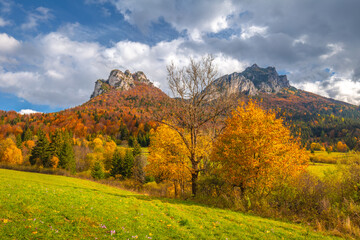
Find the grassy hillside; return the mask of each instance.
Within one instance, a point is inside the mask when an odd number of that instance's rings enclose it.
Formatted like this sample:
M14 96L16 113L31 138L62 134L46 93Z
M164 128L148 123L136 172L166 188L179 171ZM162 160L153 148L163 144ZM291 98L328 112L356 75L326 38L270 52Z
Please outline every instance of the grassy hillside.
M230 211L211 208L186 201L163 199L158 199L136 194L89 181L59 176L14 171L0 169L0 239L124 239L334 239L336 238L319 234L308 228L298 225L260 218Z

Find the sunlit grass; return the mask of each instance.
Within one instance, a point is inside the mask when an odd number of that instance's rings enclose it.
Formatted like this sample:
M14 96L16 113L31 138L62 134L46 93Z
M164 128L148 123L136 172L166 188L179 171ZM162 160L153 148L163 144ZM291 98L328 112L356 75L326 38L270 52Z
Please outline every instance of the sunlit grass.
M355 152L349 152L345 153L339 152L331 152L329 153L325 151L314 151L316 152L310 154L310 160L313 162L330 163L334 164L339 163L350 163L354 161L355 160L360 159L360 154Z
M308 171L313 174L319 177L324 177L326 173L332 171L336 170L336 164L317 163L316 163L311 163L308 167Z
M315 232L308 227L251 216L236 212L207 207L188 201L152 198L89 181L67 177L14 171L0 169L0 239L114 239L170 239L334 239L334 237L325 236Z

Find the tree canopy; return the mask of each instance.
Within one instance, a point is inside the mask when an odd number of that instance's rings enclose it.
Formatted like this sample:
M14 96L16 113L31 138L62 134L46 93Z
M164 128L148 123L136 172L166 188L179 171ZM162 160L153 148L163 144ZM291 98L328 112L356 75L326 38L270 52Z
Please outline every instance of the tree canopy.
M249 189L254 190L260 190L261 193L266 194L275 184L282 181L276 181L299 173L305 167L308 160L308 156L305 149L301 148L299 141L290 135L290 130L284 126L283 120L276 118L275 112L261 109L256 102L250 101L246 106L243 102L232 112L232 116L226 120L226 127L213 146L212 159L217 165L219 173L226 182L235 187L239 187L243 192Z

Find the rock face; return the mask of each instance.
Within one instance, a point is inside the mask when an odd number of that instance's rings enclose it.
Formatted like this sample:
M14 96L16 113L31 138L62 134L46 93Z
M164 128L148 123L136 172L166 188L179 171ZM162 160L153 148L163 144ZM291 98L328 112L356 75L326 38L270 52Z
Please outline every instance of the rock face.
M128 70L124 72L121 71L116 69L111 71L109 76L107 80L101 79L100 79L95 82L95 86L94 91L91 96L90 98L93 98L105 92L106 92L112 88L114 88L122 90L129 90L129 89L134 87L135 85L135 81L143 83L150 85L153 83L148 80L146 76L143 72L139 71L133 74Z
M255 95L260 92L269 93L278 93L281 89L290 87L290 85L286 75L279 75L274 67L260 68L255 64L250 67L246 68L244 72L238 73L235 72L229 75L225 75L219 78L214 81L214 86L221 91L226 91L226 95L237 93L244 93L248 95ZM214 99L218 96L213 96Z

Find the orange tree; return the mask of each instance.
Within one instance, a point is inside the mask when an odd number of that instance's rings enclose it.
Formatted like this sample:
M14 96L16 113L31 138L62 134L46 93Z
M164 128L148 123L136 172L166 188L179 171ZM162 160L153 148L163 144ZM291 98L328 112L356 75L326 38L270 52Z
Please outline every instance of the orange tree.
M266 111L261 109L256 102L251 101L246 105L243 103L234 110L231 117L227 119L225 128L223 132L214 143L212 155L212 160L217 166L217 170L222 179L233 187L238 187L243 195L247 190L257 191L261 197L269 193L276 183L280 183L291 175L295 175L305 168L308 158L306 151L300 145L297 139L291 136L290 131L283 123L283 119L277 119L274 111Z

